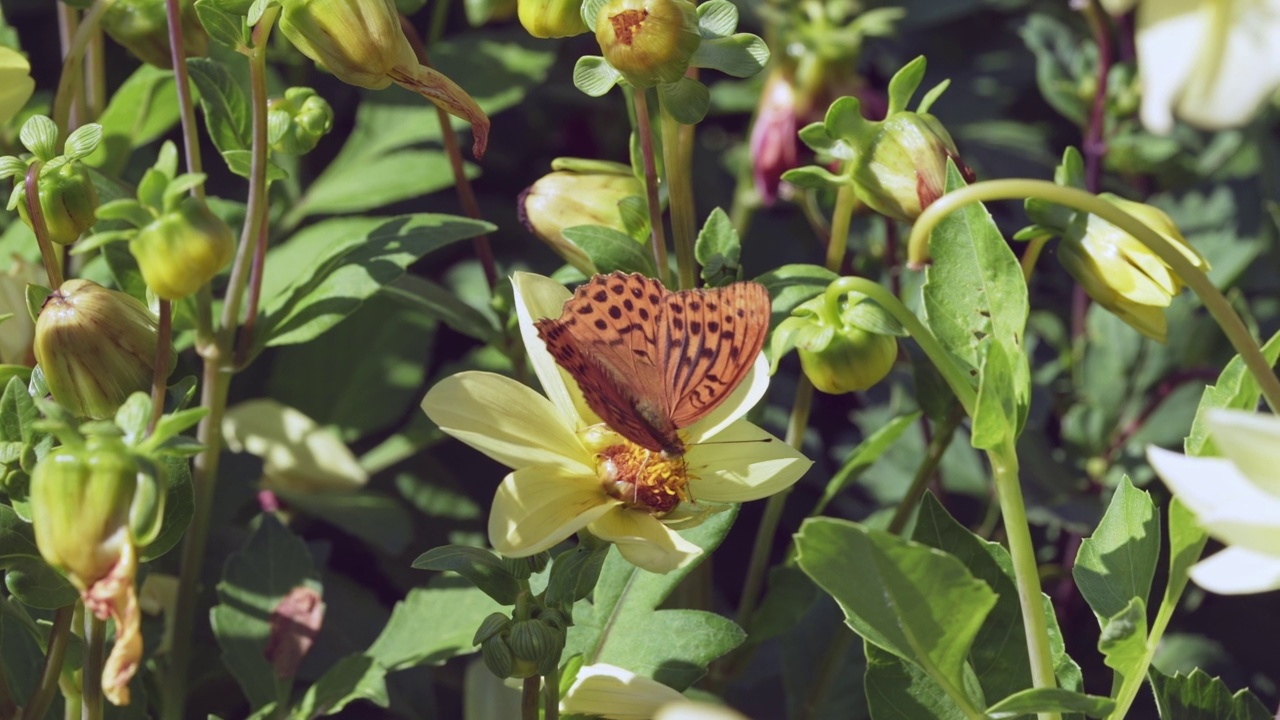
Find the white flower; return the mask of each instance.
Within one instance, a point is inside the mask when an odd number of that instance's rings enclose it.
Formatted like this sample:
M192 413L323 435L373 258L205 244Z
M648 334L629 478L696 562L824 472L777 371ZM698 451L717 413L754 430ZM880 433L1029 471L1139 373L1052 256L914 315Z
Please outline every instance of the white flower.
M1280 0L1143 0L1138 6L1136 40L1142 88L1141 120L1154 133L1165 134L1172 130L1174 116L1203 129L1221 129L1245 125L1280 85Z
M747 720L744 716L727 707L689 700L673 688L614 665L598 663L580 668L573 684L565 694L560 706L561 713L590 715L615 720Z
M1153 447L1148 450L1148 460L1170 489L1197 517L1200 523L1211 536L1227 545L1226 549L1200 562L1191 569L1191 578L1202 587L1218 594L1248 594L1280 589L1280 417L1235 411L1214 410L1209 413L1208 422L1212 438L1225 458L1191 457Z
M569 293L561 284L541 276L517 272L514 278L517 309L526 350L547 397L507 377L486 372L462 372L437 383L422 401L423 410L443 430L514 470L499 485L489 519L489 541L500 554L518 558L547 550L584 528L600 538L616 544L627 561L652 572L667 572L685 566L701 554L701 549L671 529L695 524L718 503L733 503L763 498L790 487L812 465L804 456L741 417L763 396L768 384L767 363L762 353L742 384L711 414L680 432L688 450L681 458L670 459L635 446L610 430L587 406L575 382L556 365L533 326L534 319L559 316ZM655 498L670 504L655 511Z

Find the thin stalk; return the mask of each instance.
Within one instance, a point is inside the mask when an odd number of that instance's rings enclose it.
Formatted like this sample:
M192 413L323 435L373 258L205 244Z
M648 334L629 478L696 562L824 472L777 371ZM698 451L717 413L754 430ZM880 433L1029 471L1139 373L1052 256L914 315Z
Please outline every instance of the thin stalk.
M1002 446L986 452L991 465L1017 588L1034 688L1055 688L1056 681L1036 557L1021 491L1018 469L1018 459L1013 439L1009 438ZM1039 720L1058 720L1059 713L1038 713Z
M86 611L84 616L85 626L85 649L82 673L82 703L81 716L82 720L102 720L103 716L104 699L101 682L105 659L106 622L97 618L93 613Z
M79 14L78 10L66 3L57 3L57 15L59 42L62 57L66 58L73 44L76 31L79 25ZM70 100L68 115L68 121L78 126L82 120L81 115L83 97L78 86L79 82L72 82L72 90L75 94ZM82 72L83 68L77 66L77 73ZM75 75L73 79L81 76Z
M97 120L103 112L108 99L105 76L105 60L104 55L105 49L104 34L99 26L92 31L86 55L84 71L85 75L85 96L87 121L92 122Z
M223 443L221 428L234 366L234 341L249 269L267 209L266 45L280 7L272 6L266 10L254 30L254 45L249 54L252 121L252 150L249 192L245 223L229 280L220 328L207 330L211 335L201 343L200 352L204 360L201 404L210 410L198 427L197 437L203 449L193 462L194 511L184 540L180 577L174 616L174 627L163 714L164 720L182 720L184 714L201 573L208 536L220 454ZM207 289L202 289L200 299L201 306L209 304Z
M44 664L37 685L23 710L23 716L35 720L43 720L59 686L65 654L69 641L72 623L75 613L75 603L56 609L53 619Z
M39 176L43 163L36 161L29 166L25 178L25 199L31 223L40 251L44 267L52 289L57 290L63 283L63 273L60 258L48 236L47 226L39 200L38 185Z
M651 239L657 277L665 282L669 282L666 242L661 208L659 204L658 182L652 132L645 88L634 88L633 96L636 124L636 131L639 137L644 168L647 195L646 196L651 227Z
M196 121L183 40L179 0L165 0L171 58L179 104L186 166L189 173L202 173L202 161L196 129ZM203 199L204 195L203 183L191 187L192 196Z
M0 718L18 718L21 710L16 704L9 684L7 676L2 668L0 668Z
M151 391L152 415L147 428L148 436L153 432L163 413L167 387L166 383L170 369L169 364L172 340L172 305L170 301L162 299L158 301L159 308L157 334L157 344Z
M264 215L252 261L248 286L248 302L246 307L245 318L238 334L237 346L234 361L236 371L242 370L250 361L255 342L256 322L258 317L263 276L265 265L265 256L268 244L269 218Z
M64 55L62 71L57 88L53 108L53 119L59 128L60 142L66 138L70 131L69 123L73 101L78 93L79 81L82 76L84 55L90 39L98 26L102 15L110 6L113 0L97 0L81 18Z
M522 720L539 720L539 714L540 676L535 676L524 679L522 684L521 715Z
M944 454L954 438L955 431L964 416L957 408L937 427L932 439L929 443L924 460L918 469L887 527L887 531L896 535L901 534L939 465Z
M1048 241L1048 238L1041 237L1030 240L1023 254L1020 259L1020 265L1025 282L1029 284L1034 273L1034 269L1039 257Z
M832 221L826 257L825 266L828 270L840 274L848 244L848 236L853 212L857 205L856 193L851 185L845 184L838 191Z
M558 670L544 677L543 694L544 709L543 720L559 720L560 686L560 674Z
M695 247L697 231L695 202L691 175L692 171L692 150L694 126L681 124L666 110L659 95L665 176L667 182L673 241L675 250L679 283L681 290L696 287L696 268Z
M1265 399L1273 411L1280 411L1280 383L1257 343L1225 297L1212 283L1204 272L1194 265L1175 247L1161 235L1117 206L1097 196L1078 189L1059 186L1050 181L1025 180L996 180L977 183L943 196L924 211L913 226L909 246L909 258L912 265L921 265L928 254L927 243L932 229L946 215L970 203L1034 197L1096 215L1137 239L1161 259L1202 301L1258 383Z

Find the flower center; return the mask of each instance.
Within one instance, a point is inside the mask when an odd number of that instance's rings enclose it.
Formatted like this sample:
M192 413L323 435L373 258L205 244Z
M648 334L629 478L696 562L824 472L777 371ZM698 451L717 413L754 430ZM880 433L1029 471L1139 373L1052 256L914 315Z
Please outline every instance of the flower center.
M605 448L596 454L597 472L608 495L623 502L627 507L643 510L658 517L673 511L681 502L693 502L688 487L687 463L682 456L671 456L646 449L625 441Z
M647 10L626 10L616 15L612 16L608 19L612 25L616 38L621 44L629 46L633 44L635 37L640 31L648 14Z

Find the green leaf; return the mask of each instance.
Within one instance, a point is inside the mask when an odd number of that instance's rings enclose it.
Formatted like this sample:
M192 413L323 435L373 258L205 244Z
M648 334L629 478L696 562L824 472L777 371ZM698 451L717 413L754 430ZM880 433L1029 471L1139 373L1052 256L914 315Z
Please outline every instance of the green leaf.
M5 585L9 592L22 603L31 607L52 609L62 607L77 601L79 594L62 575L45 563L37 548L31 525L25 521L9 506L0 504L0 568L5 569Z
M737 7L728 0L710 0L697 6L698 24L699 32L704 39L708 39L728 36L736 30L739 20L739 13Z
M1139 597L1134 597L1125 607L1116 614L1107 619L1103 625L1098 647L1103 654L1105 664L1114 670L1117 675L1112 687L1119 687L1138 680L1138 677L1146 667L1147 627L1145 602Z
M977 707L970 708L968 714L946 695L922 668L864 640L864 648L867 664L863 682L866 694L866 702L870 717L876 720L961 720L982 715Z
M78 128L70 134L64 144L64 153L68 158L81 159L91 154L101 141L103 134L103 127L97 123L89 123Z
M662 109L678 122L687 125L697 124L703 120L710 106L710 93L707 87L697 80L686 76L674 83L659 85L657 89Z
M453 187L455 180L448 154L438 150L404 150L396 153L377 156L359 164L333 163L308 188L300 202L291 209L291 215L299 217L316 214L345 214L362 212L430 194ZM464 171L467 178L473 180L480 175L480 167L464 161Z
M243 32L244 20L243 14L234 12L232 8L225 7L228 3L219 2L208 0L197 0L194 5L198 19L211 38L221 44L233 49L237 48L244 44Z
M265 653L272 628L270 618L282 599L300 585L318 587L318 577L305 544L281 524L274 514L258 515L256 526L241 550L229 557L217 588L219 603L211 609L212 626L222 653L223 662L237 680L253 708L259 708L273 701L286 702L290 683L277 681L273 668Z
M973 447L985 450L994 450L1015 440L1018 432L1014 424L1017 420L1018 414L1013 395L1009 390L1013 383L1013 364L1000 343L988 341L983 343L980 350L981 364L977 397L972 418L971 443Z
M1160 523L1155 506L1147 492L1135 489L1126 476L1115 492L1105 515L1092 536L1082 541L1073 569L1073 576L1082 595L1099 618L1109 618L1118 614L1128 606L1134 597L1145 603L1149 595L1160 551Z
M391 218L347 218L331 220L310 226L268 255L263 291L264 317L261 325L266 329L267 345L275 346L306 342L319 336L350 314L383 286L398 279L408 265L431 251L494 229L490 224L459 217L424 214ZM275 270L280 270L279 277L272 278Z
M921 413L916 412L896 417L864 439L848 456L841 467L829 480L822 497L809 516L821 515L829 503L855 480L861 471L871 466L889 447L895 443L905 430L917 421Z
M224 160L229 170L236 175L247 179L252 176L252 154L249 150L231 149L221 153ZM289 174L272 160L268 159L266 171L266 179L272 182L287 178Z
M742 269L740 261L741 249L741 242L738 234L724 210L718 207L711 212L699 233L695 246L695 257L701 267L701 277L709 287L719 287L741 279Z
M383 292L420 312L444 323L454 330L484 343L495 342L500 335L493 319L437 283L414 275L406 275L384 287Z
M24 294L27 310L33 322L37 320L41 309L49 296L53 294L53 290L36 284L28 284L25 288L25 294Z
M694 610L658 609L683 578L695 567L696 562L664 575L649 573L630 565L615 549L610 551L591 602L582 601L574 609L574 626L569 629L564 658L580 653L584 656L584 664L609 663L625 667L640 675L652 678L679 690L688 687L704 674L708 663L742 643L745 635L737 625L720 615ZM703 549L705 559L719 544L737 515L735 508L711 516L702 524L680 534Z
M1030 372L1023 340L1029 310L1026 285L1019 263L986 210L980 203L973 203L948 215L933 230L929 243L933 261L927 270L922 294L927 323L946 351L962 370L979 379L983 363L983 341L988 340L1000 344L1010 372L1008 384L998 388L994 382L987 390L984 406L1015 409L1015 416L1007 419L1008 424L1020 433L1030 401ZM954 164L948 163L947 191L964 186Z
M999 599L984 582L972 576L956 558L933 548L846 521L812 517L805 521L796 537L799 566L840 604L849 626L868 641L923 668L935 682L957 689L964 687L965 658L984 619Z
M734 77L744 78L753 76L762 70L768 63L771 54L764 41L758 36L748 33L739 33L731 36L711 39L704 39L691 59L690 64L695 67L715 69Z
M389 673L425 664L438 665L453 657L477 651L472 641L477 628L488 614L506 610L474 586L462 586L459 579L447 579L430 587L412 589L403 601L397 603L389 620L366 654Z
M413 537L412 519L407 508L395 498L367 491L345 492L292 492L278 488L277 493L289 506L327 522L389 555L396 555L403 551Z
M1256 380L1243 363L1241 357L1237 355L1230 361L1219 375L1217 383L1205 388L1184 446L1185 454L1192 456L1215 456L1220 454L1210 436L1206 420L1208 410L1213 409L1253 410L1257 405L1261 393ZM1261 350L1272 367L1280 357L1280 332L1276 332Z
M15 377L9 379L0 398L0 441L13 442L20 442L26 445L32 444L45 434L35 429L34 425L41 418L24 381Z
M770 571L766 589L759 606L748 621L747 628L749 645L757 645L765 640L778 636L793 630L819 597L819 589L799 568L788 564L774 566Z
M1083 75L1097 65L1097 46L1079 35L1065 23L1047 14L1038 12L1031 14L1021 28L1020 35L1036 59L1036 77L1041 95L1054 109L1077 126L1085 126L1089 108L1077 89Z
M456 545L451 545L428 550L413 561L412 567L418 569L455 572L471 581L479 589L502 605L513 605L520 592L520 586L516 579L508 572L501 559L485 549Z
M364 654L346 656L332 667L309 688L291 716L300 720L337 714L351 702L360 699L368 700L380 708L389 708L390 701L385 683L386 669L379 665L370 657Z
M599 273L605 274L616 271L631 273L637 272L651 277L656 274L652 257L646 246L638 243L627 234L605 226L585 225L563 229L563 234L565 238L579 247L587 254Z
M573 82L575 87L590 97L601 97L608 93L622 78L622 74L606 62L603 57L590 55L580 57L576 63L573 72Z
M190 462L187 458L170 456L157 459L164 470L166 489L163 518L159 535L139 551L140 560L145 562L161 557L177 545L184 535L194 513L194 493L191 480Z
M1201 669L1195 669L1188 675L1176 674L1172 676L1165 675L1155 670L1151 671L1150 678L1160 718L1164 720L1273 720L1274 716L1255 696L1245 688L1233 694L1220 678L1211 677Z
M926 68L926 60L924 56L918 56L904 66L891 78L888 89L888 106L887 117L907 109L910 98L918 88L923 79Z
M546 590L546 602L550 605L564 604L569 605L590 595L596 585L610 546L606 543L587 544L581 542L576 548L560 553L553 561Z
M1168 506L1169 564L1168 578L1158 615L1172 615L1189 579L1189 570L1199 559L1209 537L1198 522L1194 514L1176 496L1171 498Z
M224 153L235 150L248 150L250 146L250 118L248 102L242 89L227 66L211 58L190 58L187 63L191 78L199 93L201 105L209 134L219 152Z
M822 167L810 165L791 169L784 172L781 179L797 187L817 190L836 189L847 183L845 179Z
M987 709L985 717L994 720L1012 720L1036 713L1082 713L1089 717L1104 718L1114 709L1115 702L1110 698L1087 695L1059 688L1032 688L1012 695L994 704Z

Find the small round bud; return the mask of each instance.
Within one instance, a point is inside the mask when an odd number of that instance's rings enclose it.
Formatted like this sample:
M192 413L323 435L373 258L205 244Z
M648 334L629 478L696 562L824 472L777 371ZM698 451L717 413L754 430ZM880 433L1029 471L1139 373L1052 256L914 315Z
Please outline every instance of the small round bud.
M165 0L115 0L102 15L101 25L109 36L145 63L165 69L172 68L172 53L168 37L168 26ZM183 50L186 57L202 57L208 54L208 36L195 11L194 0L180 0L180 16Z
M511 649L517 659L526 661L532 664L539 674L547 674L546 668L554 669L558 664L564 646L565 638L564 632L540 620L515 621L511 626L508 641Z
M597 271L588 254L564 236L563 231L568 228L586 225L600 225L626 233L627 228L622 219L619 204L629 196L644 197L644 187L627 166L618 164L613 169L603 166L586 172L562 170L546 174L522 193L518 200L519 215L524 225L569 264L589 275Z
M515 658L505 639L500 635L494 635L481 643L481 654L487 668L496 676L504 679L512 676L515 663Z
M54 399L76 415L99 419L110 417L131 393L150 388L157 346L157 320L142 303L125 293L105 288L88 280L74 279L66 282L46 299L36 321L34 353Z
M333 125L334 113L328 102L309 87L292 87L286 90L284 97L271 100L268 105L269 137L271 149L282 154L301 155L310 152L324 135L329 133Z
M526 558L512 558L503 556L502 559L503 566L507 573L518 580L523 580L527 579L533 574L533 570L528 562Z
M549 608L542 611L538 616L538 620L546 624L559 633L565 632L572 623L570 619L562 612L553 608Z
M147 286L161 299L176 300L192 294L209 281L229 263L235 251L235 240L232 230L198 198L188 197L174 210L166 213L140 230L130 242L130 250L135 257Z
M551 555L547 550L530 556L525 559L532 569L533 573L542 573L547 567L551 560Z
M499 612L494 612L487 616L482 622L473 638L473 645L478 645L484 643L492 637L501 633L507 629L511 623L511 618L506 614Z
M557 38L573 36L587 32L588 28L582 19L581 12L582 0L518 0L517 11L520 24L535 38Z
M604 57L612 67L619 71L630 85L638 89L677 82L684 76L692 57L701 44L696 9L688 0L611 0L599 10L596 21L595 34Z
M900 329L895 320L882 309L868 301L859 293L842 293L833 285L825 294L797 306L792 316L781 323L775 334L775 355L779 354L779 343L790 341L796 348L806 376L818 390L830 394L840 394L869 389L885 377L892 368L897 355L897 341L893 333Z
M37 183L40 206L49 239L53 242L64 245L73 243L95 223L99 197L90 175L84 165L76 159L64 163L48 165L41 169ZM25 198L17 206L21 218L30 228L31 222Z

